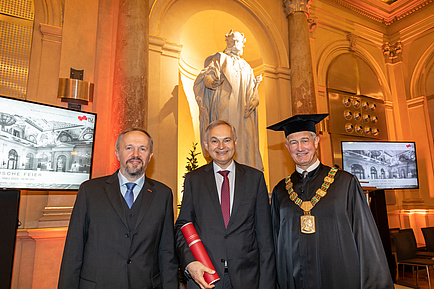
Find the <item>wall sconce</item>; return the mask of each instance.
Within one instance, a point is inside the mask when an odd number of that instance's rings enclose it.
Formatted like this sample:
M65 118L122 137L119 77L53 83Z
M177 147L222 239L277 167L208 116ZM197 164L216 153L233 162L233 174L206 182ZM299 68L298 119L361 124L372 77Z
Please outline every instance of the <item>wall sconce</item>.
M59 78L58 94L58 98L61 98L62 102L68 102L68 107L75 109L81 110L81 105L87 105L88 103L93 101L94 84L89 82L83 81L84 70L75 70L71 68L70 78Z

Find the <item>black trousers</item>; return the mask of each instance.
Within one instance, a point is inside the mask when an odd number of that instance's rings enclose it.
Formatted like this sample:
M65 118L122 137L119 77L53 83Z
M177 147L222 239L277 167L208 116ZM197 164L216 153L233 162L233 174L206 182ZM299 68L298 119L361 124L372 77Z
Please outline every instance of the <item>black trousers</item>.
M224 273L223 282L223 289L233 289L232 285L231 284L228 272L226 272Z

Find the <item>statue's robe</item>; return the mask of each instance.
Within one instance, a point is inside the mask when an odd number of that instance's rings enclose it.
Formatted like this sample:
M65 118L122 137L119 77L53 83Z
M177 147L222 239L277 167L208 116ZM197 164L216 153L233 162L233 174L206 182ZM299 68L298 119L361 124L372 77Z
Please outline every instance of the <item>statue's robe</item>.
M259 102L257 87L253 71L247 62L242 58L225 54L220 52L208 57L205 61L205 67L200 73L196 79L194 85L194 92L200 111L200 130L201 134L202 150L205 156L207 155L203 146L204 132L209 123L215 120L221 119L226 121L235 127L237 135L237 146L235 158L238 162L263 170L263 166L259 148L258 121L258 115L256 107ZM212 75L219 78L224 82L214 90L207 88L204 83L204 78L208 75ZM245 118L245 109L251 103L256 103L255 109Z

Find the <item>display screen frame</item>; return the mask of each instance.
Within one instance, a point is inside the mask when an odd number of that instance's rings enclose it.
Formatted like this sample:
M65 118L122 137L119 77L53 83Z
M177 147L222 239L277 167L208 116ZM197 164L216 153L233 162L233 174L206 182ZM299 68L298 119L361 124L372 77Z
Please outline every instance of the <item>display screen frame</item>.
M0 189L77 191L82 182L91 179L94 149L97 114L90 112L14 98L0 95Z
M416 143L413 141L341 141L342 163L343 169L351 173L357 177L363 188L372 188L389 190L404 189L419 189L419 177L417 164Z

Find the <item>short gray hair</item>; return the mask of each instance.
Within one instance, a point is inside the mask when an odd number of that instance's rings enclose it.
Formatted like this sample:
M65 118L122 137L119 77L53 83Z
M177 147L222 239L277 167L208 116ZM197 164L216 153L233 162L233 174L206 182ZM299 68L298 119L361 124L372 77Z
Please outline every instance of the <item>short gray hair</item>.
M153 140L149 133L143 129L139 128L131 128L124 131L120 134L119 135L116 141L115 148L116 146L116 150L120 150L119 149L120 142L124 135L130 132L136 131L144 133L149 138L150 142L150 151L153 152Z
M226 121L224 120L216 120L212 122L207 126L204 136L206 141L208 141L209 131L214 128L221 125L225 125L231 128L231 130L233 134L234 140L238 139L237 138L236 131L235 127L234 127Z
M310 134L313 140L314 138L314 141L317 136L316 133L312 131L308 131ZM286 136L286 140L288 143L288 138L290 134L288 134L287 138Z

